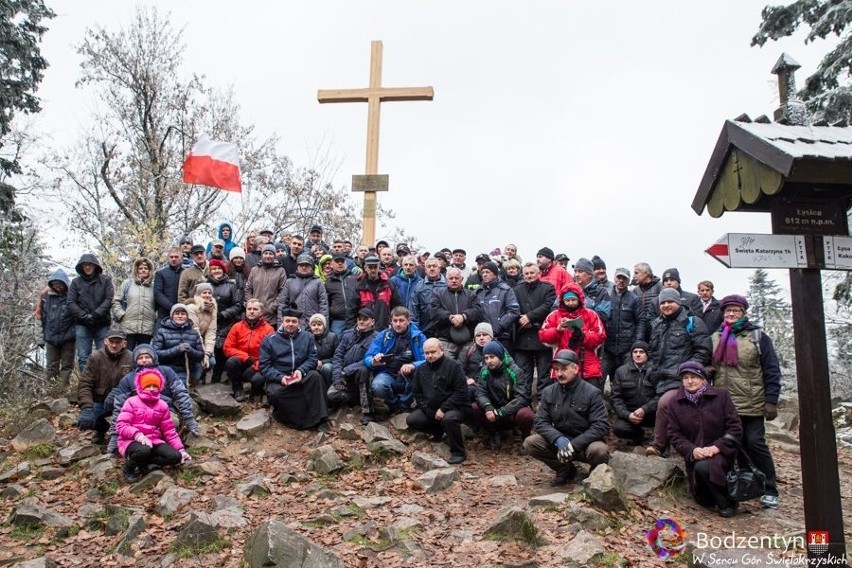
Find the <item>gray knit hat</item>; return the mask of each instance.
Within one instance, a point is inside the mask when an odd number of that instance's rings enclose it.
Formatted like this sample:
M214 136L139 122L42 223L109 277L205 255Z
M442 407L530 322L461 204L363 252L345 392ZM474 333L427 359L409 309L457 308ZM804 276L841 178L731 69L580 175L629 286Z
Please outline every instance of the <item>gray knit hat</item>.
M474 336L475 336L483 332L487 333L490 337L494 337L493 329L490 323L486 322L481 322L475 326L474 332Z
M682 299L680 293L676 290L672 288L665 288L659 293L658 301L660 304L667 301L672 301L682 306Z

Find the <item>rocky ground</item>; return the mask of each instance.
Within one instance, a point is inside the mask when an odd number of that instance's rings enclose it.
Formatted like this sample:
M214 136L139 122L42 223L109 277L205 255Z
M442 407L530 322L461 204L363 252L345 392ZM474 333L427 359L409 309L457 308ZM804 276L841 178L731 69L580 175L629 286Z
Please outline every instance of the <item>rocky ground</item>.
M795 410L786 409L770 430L780 485L781 507L763 511L755 501L744 504L736 517L726 520L691 503L680 480L670 478L679 470L677 460L641 457L615 445L611 470L598 469L588 480L555 489L547 485L552 473L539 463L516 453L517 441L508 438L500 452L487 450L478 438L469 439L469 460L452 469L440 460L448 455L447 447L406 431L402 417L363 429L355 413L337 413L331 433L296 432L270 422L261 405L243 406L242 417L202 415L203 438L192 443L193 463L180 469L154 472L134 487L121 481L119 460L101 454L74 426L77 411L62 398L5 420L0 450L0 565L58 566L263 566L286 544L301 558L281 562L284 566L662 566L649 550L644 536L656 518L671 517L682 524L690 541L701 531L711 535L802 535L804 524ZM852 548L852 451L840 448L840 467L847 545ZM237 409L216 393L207 392L201 407L226 416ZM791 560L803 553L796 550L787 555Z

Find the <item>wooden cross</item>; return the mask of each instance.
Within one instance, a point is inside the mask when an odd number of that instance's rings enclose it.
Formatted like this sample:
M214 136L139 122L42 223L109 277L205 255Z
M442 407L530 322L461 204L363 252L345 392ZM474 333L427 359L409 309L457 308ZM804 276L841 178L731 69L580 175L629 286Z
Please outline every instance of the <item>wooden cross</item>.
M384 101L400 101L433 100L434 93L432 87L382 87L382 41L371 41L371 54L369 88L318 90L317 98L320 103L368 102L367 143L365 173L369 178L357 184L353 175L353 191L364 191L363 214L363 243L372 246L375 242L376 202L376 191L387 191L387 176L378 176L378 160L380 109L380 103Z

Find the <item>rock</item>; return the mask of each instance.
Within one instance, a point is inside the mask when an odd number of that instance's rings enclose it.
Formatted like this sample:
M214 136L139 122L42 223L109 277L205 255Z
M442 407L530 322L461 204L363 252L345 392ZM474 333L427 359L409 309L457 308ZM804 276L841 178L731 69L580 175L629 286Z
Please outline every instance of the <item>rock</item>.
M309 467L320 474L328 474L343 468L344 463L331 445L323 445L310 452L309 459Z
M291 568L344 568L344 563L339 557L302 536L277 519L272 519L262 524L257 531L247 542L245 556L249 566L257 566Z
M342 539L348 542L359 536L369 538L372 536L378 536L379 532L378 524L374 521L370 520L365 523L356 526L343 534Z
M407 413L401 413L397 414L390 418L389 422L394 429L400 432L407 431L409 428L407 424Z
M22 496L26 493L26 489L22 486L18 484L9 484L3 488L2 492L0 492L0 497L7 499L13 500L18 498Z
M395 439L384 425L376 422L371 422L365 426L362 438L365 443L370 444L377 441L384 440L395 440Z
M160 498L154 510L163 517L172 516L182 507L190 503L193 499L197 497L197 492L177 486L170 486L163 494Z
M18 504L13 513L12 523L17 526L36 527L48 526L49 527L68 527L75 526L73 520L66 516L44 507L35 497L25 499Z
M667 459L649 459L643 455L616 451L610 456L609 465L614 472L616 479L628 494L640 497L644 497L667 482L680 471L676 461Z
M265 409L260 409L254 411L240 419L236 426L237 431L249 437L257 435L270 427L271 421L269 415Z
M146 521L142 515L134 514L128 520L128 527L121 538L116 548L117 552L125 556L131 554L132 545L138 537L147 527Z
M210 514L210 516L218 527L227 528L227 529L241 527L245 526L247 523L246 519L244 518L242 506L228 507L216 510Z
M583 482L583 486L586 493L591 499L594 504L608 511L623 510L627 510L627 502L623 489L616 479L613 469L604 463L594 468L591 473Z
M464 439L472 439L476 437L476 434L471 427L466 424L462 424L461 429L462 435Z
M528 506L533 507L559 507L565 504L568 498L568 493L553 493L550 494L532 497L528 502Z
M539 545L540 539L537 530L533 521L525 510L518 507L511 507L501 510L496 521L486 529L485 534L487 536L501 538L506 538L523 542L533 546Z
M155 469L146 474L142 479L130 488L130 493L139 494L157 486L161 480L167 477L166 473L159 469Z
M560 547L555 554L556 556L564 559L564 565L574 568L586 568L584 567L595 565L597 558L605 553L605 549L603 543L593 535L586 531L580 531L568 544Z
M436 469L440 469L449 467L449 464L442 458L420 451L415 451L411 457L411 462L414 467L422 471L428 471Z
M408 539L404 539L399 541L392 549L404 558L414 556L422 558L425 557L422 546L416 541Z
M216 511L231 508L237 509L242 511L244 507L240 501L233 497L225 495L215 495L213 498L213 510Z
M341 494L335 491L326 488L317 492L315 495L317 499L321 499L333 501L339 498Z
M189 519L185 526L180 531L174 541L174 546L178 547L182 546L196 549L205 545L217 539L218 533L216 520L210 515L203 512L191 511L189 515Z
M55 460L58 464L66 466L84 459L96 456L101 455L101 447L92 444L86 445L74 445L59 449L55 453Z
M201 448L206 449L215 450L219 448L219 444L215 441L205 436L195 437L190 435L187 436L186 445L195 448Z
M240 414L241 405L234 398L230 386L220 383L215 383L208 385L201 385L196 388L193 398L198 404L203 411L213 416L234 416Z
M572 503L566 512L566 518L570 520L578 523L585 529L595 531L608 529L611 524L609 518L604 515L593 508L582 505L578 503Z
M350 423L341 423L338 430L338 435L340 439L347 440L356 440L360 438L356 426Z
M402 515L413 515L423 513L426 509L419 505L415 504L404 504L393 510Z
M408 537L415 532L423 528L423 526L421 522L411 518L404 517L398 519L382 531L389 540L398 541Z
M129 519L134 511L120 506L107 504L104 509L107 518L104 529L104 533L109 536L117 535L126 531L129 527Z
M774 430L767 428L765 434L766 439L769 439L795 446L799 446L799 440L788 432L781 430Z
M92 503L85 503L78 509L77 514L82 517L88 519L98 516L102 513L103 507L98 504Z
M269 488L266 484L264 474L260 473L261 474L256 474L236 486L237 491L247 496L263 493L268 494L271 492Z
M448 488L454 481L457 477L457 470L453 467L437 469L428 471L417 478L417 481L427 493L434 493Z
M504 475L500 475L491 477L487 480L487 484L492 487L514 487L518 485L517 478L513 475L508 474Z
M56 437L56 432L52 425L46 419L42 418L31 423L27 426L12 440L11 445L15 451L20 452L37 445L52 443Z
M59 565L53 560L49 557L46 556L26 561L15 563L11 568L54 568Z
M351 500L355 505L362 509L374 509L390 503L393 499L385 496L369 497L356 496Z
M355 511L346 505L340 505L329 509L328 514L335 518L335 519L348 517L355 516Z
M59 467L46 467L40 469L38 475L40 479L47 480L53 480L58 478L64 476L65 472L65 468Z
M86 469L90 477L96 480L102 480L116 468L116 464L112 455L103 454L91 458L81 463Z
M197 465L193 465L194 468L206 475L217 476L227 474L227 468L218 460L214 458L209 460L197 463Z
M379 475L381 479L386 480L390 480L402 478L404 475L403 471L393 468L388 468L384 467L379 469Z
M404 444L398 440L380 440L368 444L368 448L372 456L373 455L404 455L406 448L405 444Z
M70 401L66 398L59 398L51 401L47 403L50 410L54 415L60 415L65 413L69 411L70 407Z
M31 467L29 462L24 461L1 473L0 474L0 483L17 480L27 476L31 471Z

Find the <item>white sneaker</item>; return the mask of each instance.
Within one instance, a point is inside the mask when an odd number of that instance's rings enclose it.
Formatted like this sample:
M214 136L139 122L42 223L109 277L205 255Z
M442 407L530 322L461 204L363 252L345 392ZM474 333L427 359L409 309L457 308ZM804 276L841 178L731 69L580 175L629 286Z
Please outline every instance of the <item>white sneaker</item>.
M765 508L769 508L774 509L778 507L779 501L778 496L772 495L763 495L760 499L761 504Z

